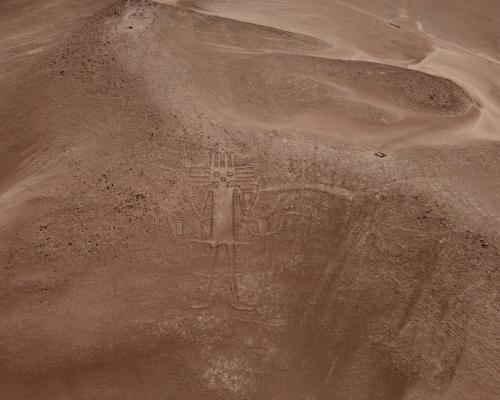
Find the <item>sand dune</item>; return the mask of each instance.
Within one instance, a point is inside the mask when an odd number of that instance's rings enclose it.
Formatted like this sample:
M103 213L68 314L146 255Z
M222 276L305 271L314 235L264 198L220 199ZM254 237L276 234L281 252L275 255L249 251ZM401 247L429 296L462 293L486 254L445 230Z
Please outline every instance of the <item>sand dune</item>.
M500 392L499 323L498 315L500 198L500 80L496 2L485 0L467 2L238 0L170 1L9 1L0 3L0 313L0 399L277 399L494 400Z

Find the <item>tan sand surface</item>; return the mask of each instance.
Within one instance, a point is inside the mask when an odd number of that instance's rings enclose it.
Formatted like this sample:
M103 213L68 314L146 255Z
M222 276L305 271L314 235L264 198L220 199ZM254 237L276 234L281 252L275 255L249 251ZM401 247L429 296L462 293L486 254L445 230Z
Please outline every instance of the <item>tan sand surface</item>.
M2 0L0 8L0 400L16 400L160 400L497 400L500 395L500 44L500 3L495 0L308 0L78 0Z

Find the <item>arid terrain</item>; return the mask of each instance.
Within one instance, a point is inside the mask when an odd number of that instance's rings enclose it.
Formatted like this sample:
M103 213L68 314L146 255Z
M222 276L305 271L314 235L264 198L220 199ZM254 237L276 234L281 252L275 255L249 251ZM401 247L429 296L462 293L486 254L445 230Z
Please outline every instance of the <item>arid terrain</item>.
M162 0L0 0L0 400L496 400L500 398L500 7L499 0Z

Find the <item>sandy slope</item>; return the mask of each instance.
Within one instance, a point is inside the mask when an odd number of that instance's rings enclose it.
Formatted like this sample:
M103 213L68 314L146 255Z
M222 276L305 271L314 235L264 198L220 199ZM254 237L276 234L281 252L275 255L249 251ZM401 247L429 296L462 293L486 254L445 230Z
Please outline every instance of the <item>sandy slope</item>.
M500 132L500 71L494 1L454 2L279 0L265 1L11 1L0 2L0 398L5 399L419 399L496 399L500 391L499 324ZM248 312L230 301L226 255L221 248L209 307L195 310L210 276L210 229L218 218L230 218L237 236L235 263L240 301L257 306ZM210 154L233 154L243 183L241 196L217 215L214 201L203 210L205 169L190 169L188 165L208 165Z

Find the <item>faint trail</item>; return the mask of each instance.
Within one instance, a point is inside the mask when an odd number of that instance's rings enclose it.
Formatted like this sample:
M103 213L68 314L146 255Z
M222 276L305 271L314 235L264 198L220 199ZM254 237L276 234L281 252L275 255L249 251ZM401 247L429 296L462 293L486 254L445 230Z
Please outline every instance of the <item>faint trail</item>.
M470 49L455 43L426 32L422 31L425 35L435 41L444 43L448 45L469 53L481 58L483 58L493 63L500 65L500 61L489 56L483 53L479 53L474 51ZM381 21L389 23L388 19L362 9L358 7L348 3L343 0L336 0L334 1L346 7L368 16L376 19ZM405 26L400 26L399 29L409 32L413 33L418 34L418 32L404 27Z
M263 192L290 191L301 191L308 190L313 191L322 192L345 198L349 200L352 200L354 196L351 192L346 189L338 187L321 184L280 184L282 185L271 186L267 186L259 190Z

